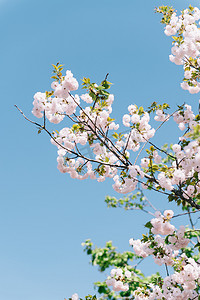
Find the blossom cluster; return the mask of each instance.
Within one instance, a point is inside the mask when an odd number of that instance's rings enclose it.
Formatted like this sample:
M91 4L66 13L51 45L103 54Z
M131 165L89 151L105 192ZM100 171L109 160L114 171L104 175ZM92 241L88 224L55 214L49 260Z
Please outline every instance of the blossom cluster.
M70 96L68 92L73 91L78 89L78 83L71 72L72 71L66 71L66 75L63 78L61 84L56 81L52 82L51 86L54 91L49 97L47 93L36 92L33 103L34 107L32 113L38 118L42 118L44 110L46 116L49 121L56 124L61 122L64 118L64 114L70 115L74 114L77 106L80 102L79 96L75 96L75 102ZM53 94L55 97L50 96Z
M197 296L196 288L200 285L200 261L196 261L192 258L188 258L185 253L181 253L180 249L187 247L187 246L191 239L185 238L185 226L180 226L179 230L176 230L174 226L170 222L174 214L172 210L164 210L163 216L158 210L155 214L155 218L151 219L150 233L149 237L143 236L143 240L136 240L130 239L129 242L135 253L139 256L144 258L150 255L152 255L156 264L170 266L174 268L174 274L166 276L159 285L148 284L144 287L138 287L133 293L135 300L148 299L169 299L173 300L177 299L182 300L192 298ZM128 281L131 276L131 271L127 274L120 269L113 269L111 272L111 277L106 282L108 286L113 286L113 291L124 291L124 286L126 286L126 290L128 290ZM166 235L165 239L159 235Z
M129 242L136 254L144 258L150 255L153 255L154 260L156 264L160 265L165 264L170 266L174 266L174 260L179 254L179 250L186 247L190 241L190 240L184 237L185 231L185 227L181 225L179 230L175 232L175 227L170 222L170 220L173 216L173 211L169 210L165 210L163 216L158 210L155 214L155 218L151 219L151 233L154 235L150 235L149 238L145 237L145 240L136 240L130 239ZM168 235L167 242L165 238L164 238L159 235Z
M172 144L171 147L174 153L170 156L174 159L173 160L170 165L170 168L166 169L165 167L165 163L162 163L161 157L158 155L157 151L153 150L152 158L156 164L160 166L157 170L157 181L161 187L165 189L170 191L174 190L176 185L182 186L183 195L186 199L197 196L200 192L200 186L199 181L200 173L199 175L200 163L200 145L198 140L192 140L188 139L187 135L183 135L183 136L179 138L179 144ZM174 120L178 125L181 130L187 129L192 133L199 124L199 121L194 114L190 105L185 104L183 108L173 114ZM145 172L151 172L150 159L146 158L141 160L141 166L146 169Z
M198 80L200 72L200 29L199 31L200 10L196 7L194 8L190 6L189 8L182 11L181 15L177 16L175 11L171 16L170 22L166 25L164 33L168 36L173 36L174 41L173 46L171 50L172 53L169 57L170 61L178 65L184 65L184 80L181 84L181 86L184 90L188 90L192 94L200 92L200 84Z
M168 120L169 118L169 114L165 114L163 110L159 109L157 109L156 112L156 117L155 115L154 120L158 121L162 121L163 122Z
M124 271L120 268L116 269L112 269L110 273L110 275L106 281L107 286L112 286L113 290L116 291L128 291L129 287L127 282L123 283L123 281L126 281L131 278L131 272L125 269Z
M151 289L147 289L146 287L140 287L136 289L133 293L134 299L137 300L141 300L145 299L152 300L163 299L163 295L159 286L151 284L149 284L149 288Z

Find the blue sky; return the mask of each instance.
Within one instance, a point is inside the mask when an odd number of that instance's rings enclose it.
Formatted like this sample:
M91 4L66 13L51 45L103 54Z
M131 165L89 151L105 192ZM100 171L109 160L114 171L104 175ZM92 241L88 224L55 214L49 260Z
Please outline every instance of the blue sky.
M50 144L48 136L37 134L37 130L25 121L14 108L15 103L29 116L34 119L31 115L33 96L37 91L50 90L52 63L61 62L70 70L79 81L85 76L99 83L109 71L109 80L114 83L112 91L115 95L114 114L119 121L127 110L127 106L132 103L147 106L153 101L168 102L173 107L184 102L194 103L197 109L198 96L190 95L179 87L183 75L182 68L174 65L168 60L172 41L164 35L162 26L159 22L160 17L154 13L154 7L164 4L173 5L178 11L190 4L198 6L198 1L167 1L103 0L99 1L37 0L0 0L1 56L1 71L0 75L2 111L1 118L1 170L0 233L0 300L62 300L77 292L82 296L93 292L93 281L104 279L104 275L98 273L97 268L91 266L81 246L81 242L88 238L92 239L96 245L103 246L107 240L111 240L122 251L129 249L128 239L132 237L140 237L143 232L143 224L149 219L140 213L119 210L107 209L104 201L105 195L116 195L112 189L111 181L100 183L93 181L79 181L71 179L67 174L63 175L57 169L56 148ZM155 140L158 144L177 141L178 131L171 128L172 122L163 129ZM172 208L173 204L168 204L166 199L152 193L148 196L158 208ZM148 273L148 268L144 266L144 270ZM150 261L148 267L153 266Z

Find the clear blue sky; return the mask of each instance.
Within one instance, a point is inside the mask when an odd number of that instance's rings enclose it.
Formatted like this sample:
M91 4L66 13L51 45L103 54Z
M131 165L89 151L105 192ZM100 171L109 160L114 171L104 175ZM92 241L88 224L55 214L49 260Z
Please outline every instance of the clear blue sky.
M93 292L93 282L105 277L89 264L89 259L82 250L81 242L90 237L98 246L103 246L107 240L111 240L121 250L129 249L128 239L132 237L140 237L143 232L143 225L148 218L139 213L107 209L104 200L106 194L115 195L111 186L111 181L100 183L93 181L79 181L71 179L68 175L59 173L56 160L57 154L56 148L50 144L48 137L43 134L37 136L37 130L20 116L14 107L16 103L27 115L31 116L33 96L35 92L50 89L51 64L60 61L73 72L79 82L83 76L89 77L96 81L101 81L109 71L109 80L114 83L111 91L115 94L114 113L118 120L127 110L127 106L132 103L147 106L153 101L168 102L174 107L185 102L197 102L199 96L192 96L181 89L179 84L183 75L182 68L174 65L168 60L172 40L164 35L163 26L159 23L160 17L154 13L154 6L172 4L179 10L190 4L198 5L199 1L165 1L106 0L96 1L88 0L82 1L54 0L0 0L1 62L1 70L0 74L2 111L1 116L1 171L0 230L0 300L62 300L77 292L82 296ZM159 143L176 142L178 132L168 125L155 140ZM167 204L166 200L151 192L151 199L158 208L173 208L172 204Z

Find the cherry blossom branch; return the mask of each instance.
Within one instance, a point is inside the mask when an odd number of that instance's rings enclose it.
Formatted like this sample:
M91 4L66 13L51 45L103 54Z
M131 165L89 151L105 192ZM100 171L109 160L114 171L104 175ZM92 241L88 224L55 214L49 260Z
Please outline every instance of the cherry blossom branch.
M114 148L118 151L119 151L115 146L103 132L103 130L101 133L101 131L96 125L93 121L83 109L75 99L71 93L69 93L69 94L75 103L81 110L86 116L94 126L95 130L88 124L87 125L90 129L97 137L107 148L109 150L125 165L126 165L126 167L128 166L117 153L112 150L113 149L109 147L107 143L105 143L97 133L97 129L100 132L103 137L110 141ZM123 156L121 152L120 151L120 155L122 155Z
M26 120L37 126L43 130L52 138L55 143L63 149L70 153L75 155L75 157L80 157L88 161L100 164L101 165L107 165L111 167L122 169L127 169L127 165L123 166L118 165L114 165L104 162L103 162L88 158L81 154L78 154L72 150L67 148L58 142L53 136L44 126L29 119L25 116L21 109L20 110L16 104L15 106L18 110L23 116ZM136 178L133 178L133 180L143 184L149 188L155 191L166 195L169 196L170 194L166 192L159 190L155 189L154 187L150 186L147 184ZM150 180L155 181L151 177L146 174L144 175ZM103 144L106 146L107 146L105 143ZM102 140L101 140L102 142L104 141ZM115 152L114 153L115 155Z
M58 142L49 131L40 124L33 121L27 118L24 114L21 109L19 109L17 105L14 105L23 116L26 120L37 126L43 130L52 138L55 143L63 149L69 152L70 153L75 155L75 157L80 157L88 161L100 164L101 165L108 165L108 166L117 168L121 169L125 169L127 168L126 166L114 165L104 162L103 162L96 160L88 158L81 154L80 155L70 149L67 148Z
M109 141L114 148L119 154L123 156L123 157L128 163L132 165L131 163L124 154L120 152L120 151L108 137L104 132L102 128L99 129L90 117L83 109L77 101L76 101L74 96L70 93L69 94L75 103L94 126L95 130L88 124L87 125L90 129L97 137L100 141L104 143L104 144L113 154L117 156L120 161L124 164L128 166L127 164L123 162L123 161L119 155L117 155L117 153L112 151L112 150L109 146L105 144L105 141L103 142L100 137L97 133L97 129L99 132L105 140Z

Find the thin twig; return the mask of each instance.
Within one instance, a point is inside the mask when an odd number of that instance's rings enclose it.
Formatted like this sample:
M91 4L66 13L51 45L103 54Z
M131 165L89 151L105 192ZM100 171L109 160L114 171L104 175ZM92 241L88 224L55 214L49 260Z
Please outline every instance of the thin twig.
M104 162L103 162L88 158L81 154L82 155L79 155L75 152L70 149L67 148L58 142L48 130L41 125L27 118L21 110L21 109L18 108L16 104L15 106L20 112L26 120L37 126L42 129L52 138L55 143L68 152L75 155L75 157L80 157L88 161L89 161L100 164L101 165L109 165L107 166L123 169L127 168L124 166L118 165L114 165Z
M138 207L131 207L127 208L124 209L128 210L139 210L144 212L153 216L156 216L151 212L149 211L142 208L142 209Z
M188 215L189 213L189 212L184 213L178 214L173 216L172 218L175 218L181 216ZM190 214L193 213L200 212L200 210L194 210L196 211L191 211L190 210Z
M191 129L188 127L184 134L181 136L184 137L184 135ZM182 143L181 142L181 140L179 140L178 144ZM179 161L179 163L180 163L180 162Z
M106 81L109 75L109 73L107 73L105 77L104 81Z
M44 122L43 127L46 128L46 120L45 109L44 111Z
M141 260L140 258L140 261L132 267L134 267L135 270L136 268L144 259L143 257Z
M123 151L124 154L126 150L127 149L130 138L131 137L132 129L131 130L127 139L127 141Z
M174 156L170 154L166 151L156 146L156 145L149 141L149 139L146 139L143 135L144 140L158 150L158 151L163 152L163 153L177 161L177 158ZM141 134L140 130L137 131L142 135L142 132Z
M146 198L145 200L147 201L152 208L156 211L158 211L158 209L156 209L150 201ZM153 215L154 215L154 214L153 213Z

